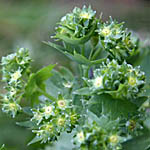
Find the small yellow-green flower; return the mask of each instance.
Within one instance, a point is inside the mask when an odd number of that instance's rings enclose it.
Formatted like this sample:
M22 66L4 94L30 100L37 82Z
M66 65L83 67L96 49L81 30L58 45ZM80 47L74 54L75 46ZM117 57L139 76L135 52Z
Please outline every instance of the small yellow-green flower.
M85 138L84 133L82 131L77 134L77 138L80 143L84 142Z
M101 76L99 76L95 78L93 82L95 88L98 88L102 86L103 84L103 77Z
M59 108L61 109L65 109L67 104L66 101L67 100L58 100L58 102L57 103Z
M117 135L111 135L109 138L110 143L113 144L117 144L119 141L119 136Z
M47 131L51 131L53 129L53 125L48 123L42 128Z
M66 120L64 119L66 118L61 117L59 118L58 119L57 123L59 126L63 126L64 125Z
M9 106L10 110L16 110L17 108L17 104L15 103L9 103Z
M9 114L14 118L18 111L22 110L21 109L20 105L15 102L9 102L7 103L3 103L2 111L8 113Z
M20 70L17 70L16 72L11 75L11 81L17 81L22 75Z
M15 88L11 88L10 92L9 93L12 98L17 92L17 91Z
M82 12L80 15L80 17L86 19L90 19L91 17L91 15L87 12Z
M136 85L136 78L135 78L131 76L128 78L128 81L129 85L133 86Z
M53 107L51 106L46 106L42 109L44 109L44 113L48 115L52 113L53 109Z
M111 30L107 27L106 27L101 30L101 34L104 36L109 36L111 34Z

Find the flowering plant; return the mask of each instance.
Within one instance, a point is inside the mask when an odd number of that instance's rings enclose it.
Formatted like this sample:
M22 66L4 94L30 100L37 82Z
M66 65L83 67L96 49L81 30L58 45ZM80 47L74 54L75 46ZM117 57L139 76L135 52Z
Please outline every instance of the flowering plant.
M150 104L149 96L146 95L147 86L145 74L139 66L134 67L130 60L138 61L135 58L141 57L141 45L138 39L132 36L130 32L124 28L123 23L119 23L111 18L105 22L101 18L96 18L96 12L89 7L84 6L82 9L76 7L72 12L67 14L61 19L56 28L56 32L53 38L60 43L60 45L50 42L43 42L61 52L77 64L76 68L78 70L76 74L64 67L60 67L58 70L54 69L55 65L49 65L34 73L33 74L30 64L32 60L29 56L29 51L24 48L18 49L16 53L3 57L1 62L2 70L2 81L6 83L5 86L6 94L1 94L2 110L14 118L19 114L26 114L27 118L24 122L17 122L18 125L23 126L31 130L35 136L28 144L29 145L38 142L42 144L48 143L52 144L56 141L59 141L59 137L66 133L71 136L73 145L70 149L85 150L138 150L148 150L150 143L147 139L150 138L149 112ZM135 147L135 142L137 142Z

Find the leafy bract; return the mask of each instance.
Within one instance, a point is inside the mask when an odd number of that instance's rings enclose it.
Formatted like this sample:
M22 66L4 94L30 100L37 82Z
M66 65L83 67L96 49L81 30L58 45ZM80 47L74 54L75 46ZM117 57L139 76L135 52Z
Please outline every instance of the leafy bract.
M128 115L137 111L137 106L129 101L128 100L114 99L109 95L107 94L103 94L99 95L96 95L92 96L92 97L89 102L89 109L93 112L99 116L101 113L105 115L110 115L112 119L116 119L125 116L123 117L128 117Z
M127 142L123 143L123 150L147 150L148 147L149 149L150 143L150 132L144 134L143 135L132 139L133 140L128 140Z
M36 73L31 74L30 78L29 79L27 84L26 89L25 97L29 100L34 104L34 103L38 103L39 101L39 96L43 95L45 92L46 91L45 82L51 75L52 77L52 73L51 72L55 65L50 65L48 66L44 68L43 68ZM52 100L54 99L51 96ZM45 96L47 96L46 94Z

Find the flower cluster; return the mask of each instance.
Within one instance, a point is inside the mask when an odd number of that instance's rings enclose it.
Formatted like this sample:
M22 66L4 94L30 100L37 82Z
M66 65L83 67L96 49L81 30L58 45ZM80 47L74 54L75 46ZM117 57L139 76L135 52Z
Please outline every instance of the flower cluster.
M55 102L47 101L39 106L38 108L34 109L32 109L33 117L31 118L31 122L35 122L38 127L37 127L31 131L34 133L36 133L36 137L41 141L41 143L51 142L57 140L57 138L61 133L62 132L71 132L74 127L78 124L79 115L77 114L73 108L72 101L67 99L61 98L60 100L60 98Z
M100 41L106 51L108 51L111 57L119 60L120 61L121 61L128 58L128 57L133 55L136 51L138 48L137 44L136 46L136 41L131 37L131 33L124 29L123 24L125 23L119 23L111 18L110 17L110 21L105 22L107 23L99 22L98 25L98 29L95 31L98 32L100 39Z
M15 53L2 58L2 80L6 83L5 90L8 92L2 96L2 110L13 117L20 111L30 115L30 120L16 124L30 128L35 135L28 145L38 142L52 144L57 141L60 135L65 132L74 134L73 138L74 146L73 150L113 150L130 149L136 140L140 136L146 137L144 132L149 130L150 114L150 98L142 93L148 86L145 82L145 73L141 71L139 66L135 67L127 63L138 54L140 59L145 55L139 54L138 42L131 38L131 33L124 29L123 24L115 21L110 18L110 21L106 22L96 18L96 12L89 7L83 6L82 9L76 7L72 12L65 15L57 25L55 38L63 42L63 46L58 45L48 41L47 44L60 51L72 60L77 62L79 66L75 67L75 77L70 70L64 67L60 67L58 71L52 70L55 65L49 65L34 73L30 74L30 64L31 60L27 49L21 48ZM20 103L22 98L27 99L29 103L29 107L21 108ZM102 50L107 52L100 56ZM141 143L147 143L140 138ZM145 149L142 145L142 150ZM126 144L128 148L124 147ZM107 56L104 58L101 56Z
M144 85L145 85L145 74L140 69L140 67L137 67L133 68L133 66L129 64L128 64L124 61L122 65L119 65L117 61L115 60L110 61L108 58L105 64L104 62L98 69L94 70L94 78L87 81L90 87L90 89L94 92L104 93L108 93L112 95L113 97L122 99L124 98L128 98L128 99L137 97L139 93L141 93L142 90Z
M1 67L2 65L2 81L6 82L6 84L5 88L7 91L7 92L3 97L2 102L3 100L3 106L2 110L7 113L11 115L13 116L11 117L15 117L16 113L21 110L21 108L19 104L22 97L23 91L24 91L25 83L24 79L28 74L31 60L29 56L28 50L23 48L20 48L16 53L8 55L8 56L2 58Z
M106 130L108 129L103 128L96 123L94 122L92 123L91 124L89 123L85 124L83 127L79 129L79 131L75 134L74 138L74 142L77 146L78 144L78 150L109 150L107 149L116 150L120 150L121 148L121 142L123 142L124 138L120 136L120 135L117 128L114 127L113 133L111 130Z
M56 33L55 38L57 38L73 44L85 43L90 37L93 33L95 29L96 26L95 17L96 12L92 10L90 6L88 8L85 6L84 5L82 9L75 7L72 13L69 13L64 16L59 23L59 25L56 29Z

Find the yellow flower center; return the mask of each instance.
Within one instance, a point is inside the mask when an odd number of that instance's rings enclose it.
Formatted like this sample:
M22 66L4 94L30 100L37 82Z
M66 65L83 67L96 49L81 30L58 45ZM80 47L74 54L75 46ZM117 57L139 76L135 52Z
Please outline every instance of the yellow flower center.
M136 79L133 77L129 77L128 82L131 86L134 86L136 83Z
M129 72L133 72L133 69L129 69Z
M47 131L51 131L53 127L52 125L48 124L45 126L45 130Z
M94 81L94 86L97 88L102 86L103 82L103 78L100 76L101 77L97 77Z
M118 136L119 135L111 135L109 138L110 142L114 144L118 143L118 139L119 141Z
M16 104L14 103L10 103L9 106L11 109L15 109L16 108Z
M12 80L17 81L21 76L21 72L19 71L15 71L17 72L13 73L11 77L12 77Z
M17 111L18 109L17 104L15 103L9 103L9 109L13 111Z
M44 110L46 114L50 114L51 113L53 109L52 106L46 106L44 109Z
M81 12L80 17L86 19L90 19L90 14L86 12L82 13Z
M58 102L58 106L61 108L65 108L66 107L66 103L65 100L59 100Z
M60 126L64 125L65 121L65 119L63 118L59 118L58 121L58 125L60 125Z
M78 137L79 142L83 142L85 139L84 134L85 133L81 132L77 134L77 139Z
M102 35L107 36L111 34L111 30L107 27L106 27L101 31Z

